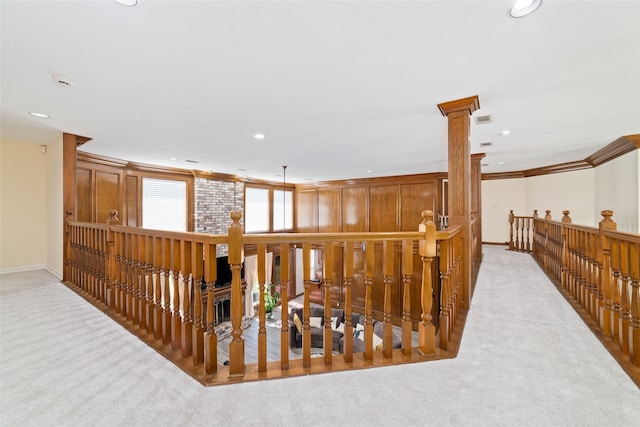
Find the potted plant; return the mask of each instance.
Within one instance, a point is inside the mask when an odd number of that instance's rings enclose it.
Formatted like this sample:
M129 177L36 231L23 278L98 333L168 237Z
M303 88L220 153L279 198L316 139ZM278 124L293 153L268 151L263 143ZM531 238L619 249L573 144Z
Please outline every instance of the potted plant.
M275 292L275 285L272 284L264 293L265 309L268 318L272 318L272 311L277 305L281 295L277 292Z

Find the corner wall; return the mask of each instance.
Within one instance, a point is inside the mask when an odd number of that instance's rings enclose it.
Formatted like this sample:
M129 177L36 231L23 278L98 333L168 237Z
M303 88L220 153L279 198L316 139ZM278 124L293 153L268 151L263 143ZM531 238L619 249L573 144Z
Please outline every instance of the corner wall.
M600 220L600 212L606 208L614 211L613 219L617 224L617 231L633 233L640 233L640 221L639 217L640 207L640 150L635 150L595 168L595 188L596 200L594 216Z
M47 231L46 250L46 269L59 279L62 279L63 274L63 250L64 240L63 236L64 232L63 227L64 212L63 201L63 151L62 134L58 141L47 145L47 156L46 183L47 203L46 226Z

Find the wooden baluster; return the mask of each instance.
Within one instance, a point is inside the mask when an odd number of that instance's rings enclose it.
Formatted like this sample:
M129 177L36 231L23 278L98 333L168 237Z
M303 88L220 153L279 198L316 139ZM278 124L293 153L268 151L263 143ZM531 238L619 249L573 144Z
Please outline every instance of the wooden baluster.
M129 293L130 278L129 276L130 272L129 245L130 235L124 231L122 234L122 270L121 293L121 314L125 319L127 316L127 301Z
M115 312L120 315L122 311L121 304L121 293L122 271L122 236L121 232L113 232L113 237L114 243L113 243L115 262L115 271L116 279L114 283L114 302Z
M391 320L391 312L392 308L391 295L391 286L393 281L394 269L394 242L385 240L383 243L383 270L384 292L383 337L383 353L385 358L392 358L393 338L393 326Z
M432 314L431 316L433 287L432 280L432 261L436 254L435 225L432 220L433 216L433 211L422 211L423 221L419 227L419 232L424 233L424 239L420 241L419 250L423 265L423 271L421 297L422 309L422 320L419 325L419 350L424 355L431 355L435 353L435 327L432 322Z
M191 269L192 263L192 243L181 239L180 246L180 268L182 272L183 280L182 317L180 338L181 336L181 345L182 357L188 357L192 355L192 340L193 324L191 314L191 297L190 282L195 283L194 278L191 273L196 271Z
M154 295L155 295L153 316L154 316L153 324L154 332L154 339L160 339L163 335L163 322L162 291L164 283L164 276L162 266L164 261L163 256L163 251L164 245L162 237L154 237L153 251L154 263L155 264L154 269Z
M311 343L311 339L309 319L310 315L310 301L309 296L311 283L310 268L311 265L310 260L311 246L309 242L303 242L303 278L304 288L303 311L303 329L302 333L303 361L303 367L306 368L310 367Z
M451 266L451 239L440 240L440 259L439 259L442 284L441 286L440 301L439 334L439 348L446 350L448 349L450 326L450 320L449 311L451 303L450 272Z
M526 218L525 220L526 226L525 224L526 230L526 246L525 251L528 253L532 252L531 247L530 234L531 222L530 218Z
M172 239L171 248L171 263L173 275L173 296L172 300L173 309L171 317L171 341L173 350L180 350L182 340L181 337L182 321L180 313L180 279L181 241L177 239Z
M140 270L139 269L140 277L138 297L137 315L140 328L146 330L147 326L146 322L147 318L146 314L147 298L148 276L147 272L149 260L147 258L147 236L142 234L137 236L139 248Z
M193 277L192 286L194 290L193 317L193 332L192 343L193 365L198 366L204 363L204 329L202 315L202 305L201 284L203 280L203 261L204 257L203 248L203 244L198 242L191 242L192 250L191 257Z
M207 318L206 331L204 335L204 353L205 373L210 374L217 372L217 335L215 331L214 304L214 284L217 277L216 245L204 244L204 271L205 281L207 285Z
M520 217L519 220L520 231L519 234L519 251L524 253L525 249L524 232L525 222L523 217Z
M155 251L156 251L154 243L155 241L153 236L145 236L146 244L145 242L146 252L145 256L146 262L146 273L148 278L146 287L147 289L145 311L143 315L145 318L146 330L148 334L154 334L154 324L155 296L156 279L155 258Z
M333 244L330 240L329 241L324 242L324 260L323 267L324 289L324 320L323 343L324 351L323 356L325 365L329 367L332 363L332 359L333 343L332 338L333 330L331 326L331 310L332 306L331 301L331 289L333 282L333 261L334 263Z
M130 290L129 303L127 311L127 319L132 320L134 324L138 323L137 313L138 303L139 275L140 276L139 270L138 249L138 234L130 234L130 259L131 273Z
M115 309L115 286L117 282L117 270L115 244L115 235L111 227L119 222L117 216L118 212L115 210L110 210L109 214L109 218L107 221L107 233L106 238L107 242L107 252L108 273L109 280L107 284L105 298L106 296L107 306L111 309Z
M280 246L280 283L281 305L281 330L280 334L281 350L281 369L286 371L289 367L289 328L288 315L289 311L288 306L289 266L289 245L283 242Z
M629 327L632 319L630 301L630 286L629 286L631 275L629 254L630 256L629 246L629 242L625 240L620 240L621 269L621 283L620 304L619 333L620 338L619 342L620 348L623 353L628 354L629 350ZM634 262L638 263L639 258L636 257Z
M353 361L353 341L352 304L352 290L354 270L354 244L345 240L344 245L344 267L345 277L344 281L345 285L345 310L344 353L344 358L345 362L349 363Z
M592 289L592 319L599 323L599 311L602 298L601 285L600 285L598 261L599 243L598 235L594 233L590 233L591 245L590 262L591 266L590 270Z
M611 257L609 240L604 233L606 231L615 231L617 227L616 223L611 218L613 212L609 210L604 210L600 213L603 217L599 224L599 228L601 255L602 269L600 274L603 297L603 303L600 309L600 327L604 335L611 336L611 319L613 307L613 294L611 284Z
M267 294L271 296L271 291L265 287L266 280L265 269L266 247L264 243L257 244L257 266L259 290L260 297L259 302L259 318L258 341L258 372L265 372L267 368L267 346L266 323L266 313L265 298Z
M167 344L171 343L171 313L170 298L171 290L170 292L171 276L171 238L162 238L162 252L164 276L162 305L163 309L162 316L162 338L163 344Z
M128 287L127 285L126 308L127 320L132 321L134 320L134 296L136 292L137 276L137 259L136 261L137 253L137 248L135 245L135 236L131 233L127 233L127 248L128 252L127 259L128 257L127 268L128 268L127 279Z
M413 269L413 241L409 240L402 240L402 273L403 295L402 322L402 353L406 356L411 356L412 352L412 331L411 308L411 289Z
M515 250L514 239L513 240L514 220L514 215L513 210L510 210L509 216L510 230L509 249L510 250Z
M364 343L364 356L365 360L370 361L373 359L373 330L372 309L373 289L374 273L375 251L375 241L366 241L365 257L366 261L365 286L365 319L364 332L365 336Z
M244 376L245 367L244 358L244 342L241 325L243 308L241 283L242 253L243 248L242 241L242 226L239 221L241 217L241 213L237 211L231 211L232 223L228 230L229 246L229 253L228 258L232 273L231 319L232 327L232 339L229 345L229 355L230 359L229 370L230 377L240 377Z
M620 251L619 240L615 239L610 239L611 257L611 263L613 272L611 284L612 296L612 303L613 301L611 316L611 337L613 341L619 344L620 343L619 336L619 324L621 304L621 291L620 278L621 274L620 269L620 259L621 255Z
M630 305L631 319L629 327L629 358L633 365L640 366L640 263L636 260L640 260L640 243L636 242L630 242L629 252L631 275L631 303Z

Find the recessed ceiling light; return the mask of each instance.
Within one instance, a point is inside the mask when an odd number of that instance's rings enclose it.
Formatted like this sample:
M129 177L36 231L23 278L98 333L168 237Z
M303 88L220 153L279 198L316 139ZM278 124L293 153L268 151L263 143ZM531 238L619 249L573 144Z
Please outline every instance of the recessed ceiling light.
M516 18L520 18L528 15L535 11L541 4L543 0L517 0L514 5L509 11L509 16Z
M367 173L372 173L373 171L372 170L368 170Z
M138 0L115 0L117 3L126 6L135 6L138 4Z
M261 133L257 133L253 135L254 138L258 140L263 140L265 137L265 135Z
M175 157L170 157L171 162L172 161L176 161L178 159Z
M509 130L504 130L499 134L504 135L508 135L512 132Z
M498 161L498 165L503 165L506 163L503 161L499 162Z
M49 115L43 113L33 112L29 112L29 114L35 117L42 118L49 118Z

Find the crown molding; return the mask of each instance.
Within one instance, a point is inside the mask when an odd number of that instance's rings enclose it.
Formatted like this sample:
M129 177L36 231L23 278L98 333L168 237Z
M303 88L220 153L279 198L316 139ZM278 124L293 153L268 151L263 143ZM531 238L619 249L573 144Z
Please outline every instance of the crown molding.
M480 108L479 99L477 95L474 96L451 101L445 102L437 105L443 116L447 116L451 113L463 111L468 111L469 116L475 111Z
M594 168L623 155L638 149L640 149L640 134L634 134L632 135L622 136L583 160L563 163L520 171L489 173L482 173L482 180L493 180L531 177Z

